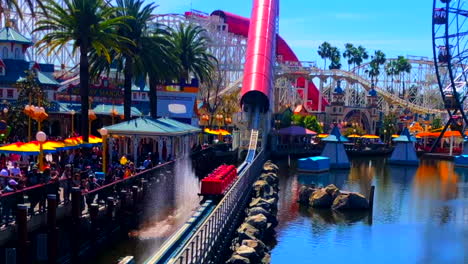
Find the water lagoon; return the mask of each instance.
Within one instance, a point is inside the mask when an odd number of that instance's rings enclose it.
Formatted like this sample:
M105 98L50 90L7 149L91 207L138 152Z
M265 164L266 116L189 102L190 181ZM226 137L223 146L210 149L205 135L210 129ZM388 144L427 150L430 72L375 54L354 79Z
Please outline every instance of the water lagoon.
M422 161L419 167L388 166L385 159L353 160L351 169L315 175L298 173L293 169L287 169L287 163L281 164L279 219L276 237L271 243L274 247L272 251L272 263L315 263L319 261L344 261L348 263L468 263L468 169L455 169L452 162L444 161ZM300 206L297 202L299 190L303 185L312 185L324 186L332 183L344 190L360 192L367 195L372 184L376 186L373 214L363 213L340 213L329 210L319 210Z

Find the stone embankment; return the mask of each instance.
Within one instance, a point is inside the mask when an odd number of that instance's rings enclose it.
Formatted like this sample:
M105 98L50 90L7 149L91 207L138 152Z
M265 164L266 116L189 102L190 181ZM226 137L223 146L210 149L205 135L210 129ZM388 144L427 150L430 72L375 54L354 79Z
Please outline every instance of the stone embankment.
M276 217L277 213L278 195L278 185L279 181L277 175L279 168L269 160L264 164L262 173L259 178L252 186L253 190L252 198L246 210L246 217L244 221L237 230L231 246L233 253L230 259L225 263L236 264L270 263L270 256L269 249L263 242L268 235L272 234L278 223Z
M303 186L300 190L299 199L299 203L310 206L316 208L330 208L334 210L364 210L370 208L369 203L365 196L359 193L351 192L346 192L339 190L335 185L331 184L323 188L315 188Z

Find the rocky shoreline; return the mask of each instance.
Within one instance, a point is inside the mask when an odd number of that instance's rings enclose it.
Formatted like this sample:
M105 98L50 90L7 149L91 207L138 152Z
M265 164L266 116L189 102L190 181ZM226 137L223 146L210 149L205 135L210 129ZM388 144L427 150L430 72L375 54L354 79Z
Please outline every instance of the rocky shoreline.
M243 222L237 230L235 234L235 238L232 240L231 249L234 252L226 263L235 264L270 263L270 250L263 242L268 235L273 233L274 229L277 225L278 195L279 190L278 185L279 182L277 173L279 169L277 165L273 164L271 161L267 161L263 167L262 173L259 178L252 186L253 190L252 198L246 210L246 217Z

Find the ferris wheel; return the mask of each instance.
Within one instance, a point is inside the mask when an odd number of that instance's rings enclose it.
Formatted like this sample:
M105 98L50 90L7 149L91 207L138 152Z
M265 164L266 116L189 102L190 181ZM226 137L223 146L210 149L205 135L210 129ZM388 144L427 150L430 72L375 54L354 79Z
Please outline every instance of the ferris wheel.
M468 0L433 0L433 29L432 33L434 61L440 92L446 109L449 115L449 120L444 128L444 132L451 123L458 118L463 121L462 127L465 127L468 123L467 115L464 110L468 104L468 81Z

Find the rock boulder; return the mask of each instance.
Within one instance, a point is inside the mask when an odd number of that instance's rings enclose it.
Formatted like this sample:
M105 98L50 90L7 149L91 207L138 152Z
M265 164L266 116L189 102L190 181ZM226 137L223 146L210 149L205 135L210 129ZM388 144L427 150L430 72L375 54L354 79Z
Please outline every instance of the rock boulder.
M260 175L259 180L263 180L267 182L268 182L268 184L274 187L277 192L279 180L277 175L273 173L264 173Z
M269 253L265 253L265 254L261 261L262 264L270 264L271 262L271 255Z
M279 167L273 163L269 160L270 161L266 161L263 166L263 172L269 172L278 173L279 169Z
M247 217L244 222L254 227L260 231L261 232L266 230L267 226L267 218L265 215L261 214L256 214L258 215Z
M255 198L261 197L262 198L270 199L271 198L278 198L278 194L277 193L271 185L269 185L267 181L261 180L257 180L253 185L253 194Z
M299 193L299 200L298 202L302 204L309 204L309 199L312 194L315 190L313 188L305 186L302 186Z
M260 238L263 236L263 232L262 231L247 223L243 223L237 230L237 233L240 241L247 239Z
M251 264L250 260L248 258L241 256L237 254L233 254L230 259L226 261L226 264Z
M351 193L347 194L341 194L337 197L335 199L333 202L332 209L337 210L361 209L367 209L369 208L369 204L367 200L362 194L356 193Z
M254 249L261 259L262 258L264 257L266 252L268 252L268 248L267 247L262 241L258 240L243 240L242 243L242 245L244 245Z
M277 199L273 198L269 199L259 198L255 198L253 199L252 199L249 205L250 208L257 207L261 207L268 211L268 212L273 214L276 215L277 211Z
M340 193L339 189L333 184L331 184L329 185L324 188L327 193L332 196L333 199L335 199Z
M315 191L314 191L310 197L309 202L310 206L311 206L315 208L329 208L332 206L333 200L332 195L328 194L323 188Z
M241 256L250 260L250 263L258 263L261 259L260 257L255 250L255 249L250 247L246 245L241 245L234 253L240 256Z

